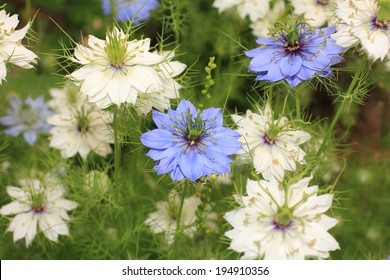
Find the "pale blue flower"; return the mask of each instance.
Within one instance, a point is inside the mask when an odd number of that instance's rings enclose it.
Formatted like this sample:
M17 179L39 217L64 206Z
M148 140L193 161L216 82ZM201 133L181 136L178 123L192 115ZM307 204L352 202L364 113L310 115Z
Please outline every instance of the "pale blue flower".
M158 5L158 0L113 0L115 1L107 0L103 0L102 6L104 14L108 15L114 13L116 19L124 21L133 20L135 24L137 24L148 19L152 10L154 10ZM114 1L114 10L112 6L111 6Z
M7 109L7 115L0 118L0 123L8 127L4 132L9 135L16 137L21 134L23 134L24 138L29 145L32 145L36 142L38 134L42 132L47 132L50 130L51 126L47 123L46 118L52 114L48 109L44 101L44 99L42 96L35 99L29 97L23 102L17 97L10 97L10 103L11 107Z
M296 27L296 32L283 32L267 38L258 38L256 42L260 45L255 49L250 50L244 53L252 59L249 65L249 70L257 74L256 80L265 80L271 82L286 80L290 86L294 87L303 81L310 79L315 75L324 76L331 76L331 66L343 61L343 59L339 54L343 52L344 48L335 44L335 40L328 37L335 32L336 28L332 27L317 29L312 29L305 25L301 24Z
M241 134L229 128L223 127L223 122L222 113L220 108L209 108L199 113L192 103L183 99L179 104L176 110L169 109L167 114L162 113L154 110L152 114L153 119L158 128L145 133L141 137L141 142L151 149L146 155L156 161L155 170L160 174L170 173L173 180L176 181L186 178L195 181L203 176L209 176L213 174L219 175L226 172L230 172L231 155L240 150L241 146L238 140Z

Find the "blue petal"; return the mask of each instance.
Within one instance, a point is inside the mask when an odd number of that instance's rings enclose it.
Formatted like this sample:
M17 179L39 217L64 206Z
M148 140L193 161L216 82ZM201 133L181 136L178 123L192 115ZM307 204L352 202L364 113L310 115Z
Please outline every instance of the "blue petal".
M174 170L171 173L171 177L173 181L178 181L184 179L184 175L179 166L176 166Z
M212 126L215 126L220 127L223 125L223 121L222 112L221 108L209 108L207 109L206 109L200 113L201 117L202 120L206 121L206 129L207 129Z
M307 80L314 76L316 73L316 71L312 69L305 67L304 65L298 73L297 72L297 77L302 80Z
M247 51L244 52L246 56L251 57L255 57L259 55L261 55L262 49L258 48L257 48Z
M267 80L273 82L278 81L284 78L284 76L281 72L279 63L271 63L266 76L265 77Z
M2 117L0 119L0 123L4 125L11 126L15 125L19 123L19 120L14 116L8 116L10 115Z
M27 130L29 131L25 131L23 135L25 140L26 140L26 141L30 146L34 144L36 142L37 138L37 133L34 131Z
M205 162L207 168L212 170L212 173L218 174L218 175L223 173L226 172L230 172L230 163L232 162L231 158L227 156L217 148L213 146L209 146L206 151L206 155L209 160Z
M28 128L25 125L21 124L20 124L9 128L4 131L5 133L14 137L15 137L17 136Z
M299 55L289 55L291 56L286 56L281 59L280 64L280 69L283 74L287 76L292 76L298 73L302 65L303 60L302 59Z
M178 163L182 157L184 153L183 149L180 149L172 147L162 152L161 158L159 161L159 172L163 173L167 173L172 171Z
M196 151L191 151L184 154L179 163L180 168L184 175L186 177L192 181L194 182L202 176L206 175L207 169L205 171L205 167L202 161L202 155L197 153Z
M154 149L165 149L174 145L172 134L169 130L163 129L154 129L154 130L144 133L141 137L141 142L147 147Z
M153 110L152 113L152 118L154 122L158 128L165 129L169 128L169 126L173 125L174 122L169 118L168 114L165 114L155 110Z
M314 57L313 64L317 68L312 68L314 69L318 69L318 71L321 71L329 67L330 67L331 63L330 59L328 57L324 52L319 52L317 56Z
M321 30L323 38L324 37L328 37L332 34L335 33L336 29L336 27L334 26L329 26L331 27L322 28Z
M253 58L250 62L249 67L248 67L250 71L256 72L267 71L269 67L269 66L272 62L272 53L269 54L271 55L259 55Z
M231 155L239 151L242 147L238 139L241 135L238 132L228 128L221 128L217 130L217 133L213 134L211 139L210 144L206 144L208 146L212 144L216 146L222 152L226 155ZM215 140L211 140L212 138L217 139Z
M22 104L21 100L19 100L21 99L15 96L12 96L9 101L10 104L12 109L14 109L11 111L15 111L18 112Z
M188 109L190 110L190 114L194 117L196 117L198 113L197 114L197 110L194 105L190 102L186 100L181 100L181 101L178 106L176 110L176 116L180 117L180 116L184 117Z

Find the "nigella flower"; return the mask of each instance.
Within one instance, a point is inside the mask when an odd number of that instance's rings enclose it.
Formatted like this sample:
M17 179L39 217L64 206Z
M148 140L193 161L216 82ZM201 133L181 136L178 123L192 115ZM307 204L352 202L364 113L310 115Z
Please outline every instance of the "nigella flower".
M58 242L58 235L69 235L68 228L65 222L70 219L67 212L77 207L77 203L64 198L65 190L63 186L52 180L46 180L43 182L37 179L23 179L19 181L20 187L8 186L6 189L9 196L15 200L1 207L0 214L6 216L11 215L15 215L11 223L8 228L9 231L14 233L13 238L15 242L20 239L25 238L26 246L29 246L37 234L37 228L51 241Z
M115 27L112 31L107 33L105 41L90 35L88 41L89 48L78 44L75 49L73 61L82 65L79 69L70 74L69 77L77 85L81 86L80 90L82 94L88 97L89 102L94 103L100 108L105 108L113 104L118 105L125 103L135 104L139 95L150 92L159 92L163 86L161 78L154 67L163 61L164 57L149 51L150 47L150 39L136 40L128 41L128 34L127 34Z
M169 194L168 201L157 201L156 206L157 210L148 214L145 224L150 227L151 231L156 234L163 233L168 244L170 244L174 241L180 209L180 197L178 193L172 190ZM201 202L200 197L193 195L184 199L180 219L179 227L183 229L183 234L192 237L196 230L195 222L197 218L196 215L196 211ZM214 212L207 211L206 216L206 224L209 229L216 230L217 227L214 221L217 219L218 215Z
M154 10L158 5L158 0L113 0L115 1L109 0L103 0L102 5L103 10L104 14L108 15L110 14L114 14L117 20L126 21L131 20L136 24L140 24L139 23L148 19L152 10Z
M225 172L230 172L231 155L240 150L241 146L238 141L239 133L228 128L223 127L223 121L221 109L209 108L202 112L198 112L192 103L183 99L179 104L176 110L169 109L166 115L157 111L153 111L152 117L158 128L145 133L141 137L141 142L146 146L152 149L146 154L156 161L155 170L160 174L170 173L173 180L176 181L186 178L195 181L203 176L209 176L212 174L221 174Z
M51 127L46 121L47 117L52 114L48 109L42 96L35 99L28 97L23 103L19 98L14 96L10 98L10 102L11 108L7 108L7 115L0 118L0 123L9 127L10 128L5 129L5 133L14 137L16 137L20 134L23 134L24 139L29 145L33 145L36 141L39 133L44 133L49 131Z
M278 182L257 181L247 180L247 196L236 195L235 199L240 205L239 209L226 213L224 217L234 228L224 234L232 240L229 248L237 252L244 253L241 259L254 259L258 258L269 259L303 259L307 257L314 257L322 259L329 257L329 252L340 248L337 241L327 231L336 225L339 221L324 214L331 207L333 195L329 194L318 195L318 186L308 186L312 177L306 177L289 186L281 186Z
M337 20L337 32L330 37L336 40L336 43L344 47L348 47L360 42L362 46L367 52L370 58L374 60L380 59L383 60L390 49L390 15L389 11L390 7L379 7L376 0L341 0L336 2L335 16ZM389 5L388 1L383 1L384 5ZM379 12L388 10L387 11L382 14Z
M258 38L256 42L259 44L259 47L245 52L246 55L252 59L249 65L249 70L257 74L257 80L265 80L271 82L283 80L287 81L290 86L295 87L303 81L310 79L315 75L324 76L331 76L331 66L343 61L342 57L338 55L345 49L335 44L334 40L329 37L337 28L331 27L319 29L311 29L307 24L292 24L292 27L282 28L279 34L266 38Z
M66 110L62 110L61 112L49 117L47 120L53 127L50 131L51 137L49 146L60 150L62 157L69 158L79 154L85 160L89 154L92 151L101 156L105 156L113 151L112 150L109 144L114 142L113 136L108 124L112 122L113 116L111 112L100 110L94 104L86 103L78 108L70 107Z
M5 80L7 72L6 63L10 63L21 68L28 69L33 68L33 64L36 64L37 56L31 51L24 47L21 43L21 41L25 36L30 26L28 23L23 29L15 30L19 23L18 16L16 14L11 16L4 11L6 10L0 10L0 85L4 79Z
M280 119L276 119L268 103L263 111L259 110L259 114L253 113L248 109L245 116L231 115L238 127L237 131L241 134L240 141L242 145L242 150L238 152L239 157L253 162L253 165L257 173L261 173L266 180L273 180L282 181L286 170L291 171L296 169L296 163L304 163L304 157L306 153L299 146L310 139L310 134L302 130L294 129L286 117L281 117Z

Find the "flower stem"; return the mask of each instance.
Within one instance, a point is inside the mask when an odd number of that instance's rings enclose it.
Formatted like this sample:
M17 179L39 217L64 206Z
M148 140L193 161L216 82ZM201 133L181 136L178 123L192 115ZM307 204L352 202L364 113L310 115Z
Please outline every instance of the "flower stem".
M114 142L115 140L114 147L114 175L115 183L117 186L119 181L120 175L121 155L121 146L119 136L119 117L120 111L119 113L120 108L119 107L115 107L114 114L114 121L113 119L114 125Z
M208 210L208 206L211 199L211 195L213 187L213 186L206 182L201 186L200 195L201 202L198 207L196 211L196 215L197 219L196 222L196 226L199 236L203 236L207 233L206 228L206 217Z
M296 111L297 119L301 120L301 114L300 105L301 107L300 100L300 95L298 91L295 91L294 93L295 99Z
M187 188L187 184L185 182L182 187L181 197L180 200L179 211L177 216L176 225L176 233L177 235L180 230L180 225L182 213L185 197Z
M323 141L317 153L317 157L321 157L322 154L326 148L330 138L335 126L341 115L344 109L343 103L342 105L341 103L337 110L327 131ZM357 73L353 76L353 79L347 90L346 94L343 96L344 100L348 100L351 96L351 94L352 94L356 84L360 79L364 71L364 67L360 67L360 68Z

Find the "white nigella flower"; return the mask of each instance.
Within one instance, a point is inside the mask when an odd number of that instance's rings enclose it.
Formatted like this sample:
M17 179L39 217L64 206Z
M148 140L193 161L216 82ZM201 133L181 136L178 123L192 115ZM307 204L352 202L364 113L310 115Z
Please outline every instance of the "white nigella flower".
M269 31L285 12L285 4L284 0L277 0L267 14L267 16L260 19L254 22L252 22L250 26L252 30L253 35L260 37L264 37L269 36Z
M241 18L246 18L244 17L249 16L251 22L254 22L266 16L269 10L269 0L214 0L213 7L217 8L220 13L235 6Z
M112 122L113 116L111 112L99 110L95 105L86 103L78 109L69 107L69 109L49 117L46 121L53 126L49 133L51 134L50 147L60 150L63 157L68 158L72 157L79 153L81 157L85 160L90 152L92 151L101 156L105 156L113 151L112 150L109 143L114 143L112 132L108 126L108 124Z
M0 214L6 216L11 215L15 215L11 223L8 228L9 231L14 233L13 237L14 241L25 238L26 246L29 246L35 237L38 229L51 241L58 242L58 235L69 235L68 228L65 222L69 219L67 212L77 207L76 203L72 201L64 199L64 195L65 191L63 186L51 180L44 181L44 183L37 179L23 179L19 181L20 187L8 186L6 190L9 196L12 197L13 201L1 207Z
M330 8L334 1L332 0L290 0L293 7L293 13L299 15L303 15L307 19L309 24L316 27L321 27L328 21L331 16L329 8Z
M384 19L380 14L380 10L376 0L341 0L335 2L336 6L335 12L337 32L330 36L335 39L337 44L344 47L348 47L360 42L362 46L367 52L370 58L374 60L380 59L383 60L390 49L390 16Z
M118 105L125 103L135 104L139 95L151 92L159 92L163 86L161 79L154 66L160 63L165 58L157 54L150 52L150 39L128 41L128 35L115 27L112 31L107 33L105 41L90 35L88 39L88 47L77 45L75 49L73 61L82 65L79 69L70 74L69 78L73 80L80 88L81 93L87 96L89 101L96 104L100 108L105 108L113 104Z
M156 204L157 211L150 213L145 222L155 234L164 233L168 244L173 242L176 231L180 205L180 197L177 192L171 191L169 195L168 201L158 201ZM183 233L191 238L196 230L195 222L196 220L196 211L202 200L198 196L194 195L184 199L179 226L183 229ZM217 214L210 211L207 215L206 225L212 229L216 228L215 222Z
M79 88L74 85L70 84L66 84L63 88L49 88L49 92L52 98L52 99L47 102L48 107L52 109L55 113L60 113L65 110L69 110L69 108L79 108L88 101L87 100L86 96L81 95Z
M332 205L333 195L329 194L318 195L318 186L308 186L311 177L307 177L289 186L281 186L278 182L256 181L248 180L246 188L248 196L235 196L241 207L225 214L225 218L234 228L224 234L232 240L229 248L237 252L244 253L241 259L254 259L258 258L269 259L302 259L309 257L324 259L329 257L329 251L339 249L339 244L327 231L336 225L339 221L324 214Z
M174 78L182 73L185 69L186 65L178 61L171 61L174 56L174 51L166 51L161 53L161 55L163 58L162 62L154 67L161 80L162 86L159 91L153 92L149 92L139 95L135 107L136 111L140 114L146 114L150 112L153 107L158 110L162 112L170 108L170 100L174 99L179 97L179 90L181 86Z
M21 43L21 41L25 36L30 26L28 23L23 29L15 30L19 23L18 16L16 14L11 16L7 14L5 10L0 10L0 85L4 79L5 80L7 72L6 63L10 63L24 69L31 69L36 62L37 56L31 51L24 47Z
M237 131L241 134L240 141L242 145L242 150L237 153L241 158L248 160L252 160L255 169L257 173L261 173L264 179L282 181L284 176L285 170L291 171L296 169L296 163L304 163L305 152L299 146L310 139L310 134L301 130L295 130L285 116L279 119L275 119L272 111L268 103L263 111L259 110L259 114L247 110L246 116L232 115L233 120L238 126Z

